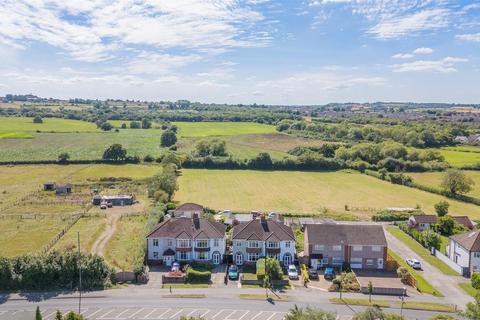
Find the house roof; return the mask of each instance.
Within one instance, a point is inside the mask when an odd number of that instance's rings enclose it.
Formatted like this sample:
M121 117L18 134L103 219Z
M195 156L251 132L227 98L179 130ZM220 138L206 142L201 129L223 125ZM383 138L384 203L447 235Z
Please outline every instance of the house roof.
M221 238L225 237L226 227L221 223L202 218L195 219L193 218L179 217L181 218L171 218L162 222L162 223L156 225L146 238L171 238L186 237L194 239L204 239Z
M199 205L200 204L190 203L184 203L175 209L175 211L203 211L203 206Z
M437 215L413 215L414 220L415 219L416 223L422 223L433 224L437 223L438 219ZM473 229L474 228L474 224L468 216L452 216L452 217L457 223L462 225L469 229Z
M452 218L458 223L463 225L469 229L473 229L475 226L474 224L468 216L456 216Z
M472 231L472 232L461 234L454 235L450 236L451 240L456 242L466 249L470 251L480 251L480 231Z
M371 225L349 224L307 224L305 227L308 243L319 243L329 245L339 244L342 240L346 245L376 245L387 246L387 242L385 236L383 228L381 225Z
M295 240L293 230L289 227L280 222L269 220L255 219L248 222L243 222L233 227L233 234L232 239L242 240L251 239L255 239L264 241L268 239L273 233L280 241L291 240Z

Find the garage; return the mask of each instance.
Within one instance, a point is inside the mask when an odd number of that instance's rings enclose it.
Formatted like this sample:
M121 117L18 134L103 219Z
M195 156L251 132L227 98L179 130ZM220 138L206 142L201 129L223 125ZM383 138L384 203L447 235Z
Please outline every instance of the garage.
M351 258L350 263L351 268L354 269L362 269L363 265L362 264L362 258Z

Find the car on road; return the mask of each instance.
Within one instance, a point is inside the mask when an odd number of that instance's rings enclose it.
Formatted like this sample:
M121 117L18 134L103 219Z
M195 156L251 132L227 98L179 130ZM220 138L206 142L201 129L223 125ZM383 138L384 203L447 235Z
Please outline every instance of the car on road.
M230 267L228 271L228 278L231 280L238 280L239 278L239 270L237 266L235 265L230 266Z
M296 267L294 266L296 265L291 264L290 266L289 264L287 271L288 269L288 275L289 279L294 280L298 280L299 278L298 272Z
M179 272L180 270L180 264L178 262L174 262L172 265L171 270L171 272Z
M309 279L316 280L320 279L319 278L319 275L317 270L313 268L309 268L311 269L308 269Z
M413 258L410 258L406 259L407 264L414 269L422 269L421 262L417 259Z
M331 267L326 267L324 273L324 278L327 280L333 280L335 277L335 272L333 268Z

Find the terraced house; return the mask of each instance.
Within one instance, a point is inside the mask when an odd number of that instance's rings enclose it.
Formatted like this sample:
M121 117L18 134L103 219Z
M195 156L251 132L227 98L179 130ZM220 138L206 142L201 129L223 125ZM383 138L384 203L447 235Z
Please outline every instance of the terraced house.
M313 268L317 269L321 267L339 265L345 262L349 263L353 269L384 269L387 256L387 243L384 232L383 227L378 225L343 224L328 223L323 224L309 224L305 225L305 235L304 239L305 256L308 257L309 263Z
M151 233L147 237L147 243L148 259L150 263L160 263L169 266L175 261L185 262L190 261L212 262L214 264L221 264L224 258L226 247L226 227L221 223L201 218L195 213L192 218L183 217L177 218L170 218L155 226Z
M234 226L232 235L233 247L232 251L234 263L240 265L251 263L255 263L260 257L275 257L281 263L286 266L294 262L296 252L295 245L295 237L292 229L281 222L266 219L262 217L246 222Z

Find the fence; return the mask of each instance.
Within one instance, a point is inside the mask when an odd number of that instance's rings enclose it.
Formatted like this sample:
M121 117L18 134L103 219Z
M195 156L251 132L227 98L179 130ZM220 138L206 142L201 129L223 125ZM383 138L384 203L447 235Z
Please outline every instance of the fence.
M40 251L42 254L46 253L62 238L69 229L75 225L82 216L83 218L83 214L78 214L74 216L73 215L72 219L63 230L58 233L48 244L43 247Z
M465 276L469 276L468 272L469 274L468 268L465 268L457 264L442 253L439 250L435 249L435 256L440 260L446 264L460 275Z
M387 257L387 261L385 262L386 270L389 271L395 271L402 266L391 256L388 253ZM408 274L406 278L406 283L411 286L415 288L417 288L417 283L415 278L409 273Z

